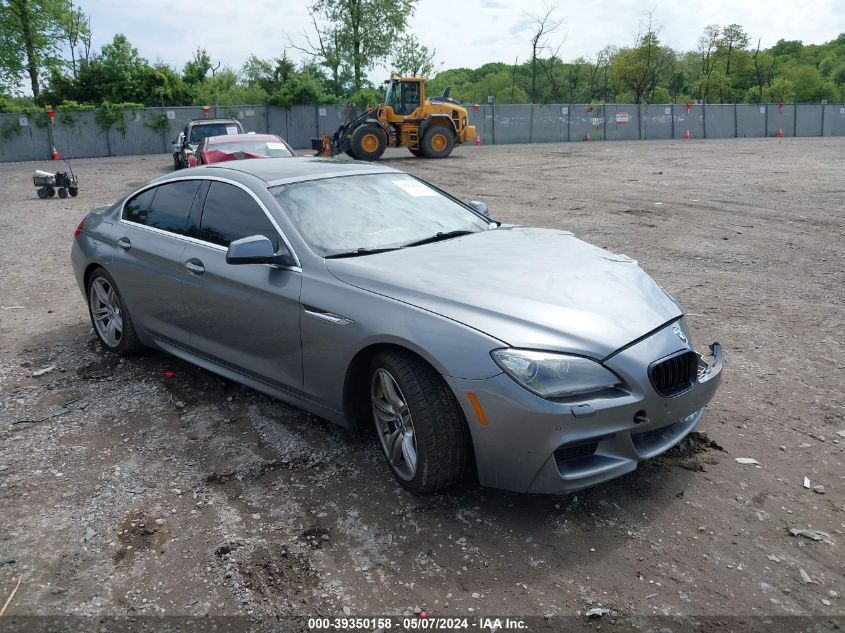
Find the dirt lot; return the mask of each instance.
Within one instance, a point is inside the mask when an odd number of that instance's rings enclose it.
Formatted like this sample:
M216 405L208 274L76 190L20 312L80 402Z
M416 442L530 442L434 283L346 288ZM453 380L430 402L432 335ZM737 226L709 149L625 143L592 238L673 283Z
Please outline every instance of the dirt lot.
M698 344L718 339L728 352L725 380L692 442L608 485L567 497L523 496L482 488L471 480L445 494L419 499L401 490L385 468L375 443L155 351L125 361L102 352L95 341L69 263L70 234L87 210L170 168L169 156L78 160L79 198L39 200L29 179L34 168L56 169L53 163L2 164L0 300L0 606L22 575L23 581L6 614L252 614L261 616L411 613L425 608L436 614L584 615L590 607L608 607L605 625L619 615L845 614L845 322L845 169L845 139L742 139L722 141L608 143L462 148L446 161L417 160L403 152L388 153L387 163L423 176L465 198L487 200L494 217L512 222L573 230L579 237L633 257L687 307ZM736 463L743 456L757 459L760 467Z

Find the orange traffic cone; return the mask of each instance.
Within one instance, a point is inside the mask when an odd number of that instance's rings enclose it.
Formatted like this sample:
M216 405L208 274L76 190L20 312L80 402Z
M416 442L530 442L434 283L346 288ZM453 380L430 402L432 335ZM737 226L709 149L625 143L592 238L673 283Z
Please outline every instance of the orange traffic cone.
M476 147L480 147L482 143L481 142L480 134L476 136L475 145Z
M781 128L778 129L777 136L779 138L783 138L784 136L783 129Z
M61 158L54 144L52 147L52 159L55 160L60 160Z
M691 138L691 134L689 130L687 129L684 134L683 139L684 140L690 140Z

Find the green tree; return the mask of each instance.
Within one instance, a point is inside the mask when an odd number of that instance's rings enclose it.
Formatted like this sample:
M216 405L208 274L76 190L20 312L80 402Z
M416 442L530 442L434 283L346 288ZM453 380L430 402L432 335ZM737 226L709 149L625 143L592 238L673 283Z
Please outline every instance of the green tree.
M0 74L15 81L25 74L29 77L31 92L37 98L41 90L40 76L45 69L58 62L58 42L63 38L62 21L70 4L65 0L0 0Z
M198 47L190 59L185 65L182 72L182 78L185 84L189 86L193 86L203 81L212 70L212 65L210 57L206 49Z
M115 103L128 102L143 102L145 97L144 90L144 80L149 68L147 60L140 56L138 51L123 34L117 34L110 43L103 46L96 62L100 77L102 99Z
M59 17L59 29L68 48L71 56L70 65L73 76L76 79L79 65L89 60L92 40L92 34L90 26L90 20L80 8L75 6L71 0Z
M763 101L771 103L790 102L795 100L795 88L791 81L782 77L778 77L768 85L764 87L762 99Z
M328 81L329 90L334 97L339 97L343 94L345 85L350 81L349 63L344 54L342 32L340 28L333 24L321 26L318 22L313 8L309 8L309 15L314 31L313 37L306 32L301 33L304 45L297 44L291 36L287 36L290 46L306 54L321 67L327 70L331 77Z
M784 78L790 81L795 91L794 101L809 103L825 100L832 101L836 99L838 92L833 82L823 77L815 67L807 65L794 66L784 69Z
M364 73L389 54L393 49L397 40L406 30L408 18L412 15L416 0L317 0L310 8L315 13L323 17L330 25L329 29L336 33L337 52L350 60L353 80L353 92L360 92L364 83Z
M434 58L436 50L430 49L419 41L415 35L409 34L400 39L394 53L391 64L394 74L401 76L414 76L429 77L433 75L434 67Z
M296 65L284 54L282 57L273 59L261 59L254 55L250 56L241 71L242 81L249 85L258 86L271 95L278 91L296 72Z
M194 105L233 105L266 103L269 95L260 86L245 84L241 81L237 73L230 68L223 67L200 83L194 85L191 91Z
M720 90L720 99L722 103L734 101L733 90L735 86L742 87L742 79L748 75L752 64L750 55L748 51L749 38L740 25L732 24L723 28L716 44L716 56L725 79Z

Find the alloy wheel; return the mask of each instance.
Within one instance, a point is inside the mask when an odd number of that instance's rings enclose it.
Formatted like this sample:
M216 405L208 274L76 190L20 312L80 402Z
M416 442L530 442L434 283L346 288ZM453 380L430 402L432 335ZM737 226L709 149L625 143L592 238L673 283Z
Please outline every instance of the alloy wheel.
M372 408L379 439L387 459L397 476L406 482L414 478L417 468L417 451L415 434L411 414L405 398L395 379L388 370L380 367L373 372L370 391Z
M93 322L98 335L109 347L114 348L118 346L123 334L123 323L120 306L120 302L114 289L107 279L103 277L96 277L91 284L89 291L89 303Z

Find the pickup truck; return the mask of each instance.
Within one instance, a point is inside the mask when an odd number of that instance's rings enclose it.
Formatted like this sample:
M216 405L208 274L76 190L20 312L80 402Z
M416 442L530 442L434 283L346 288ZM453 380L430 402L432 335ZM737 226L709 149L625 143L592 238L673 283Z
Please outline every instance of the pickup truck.
M178 170L190 166L190 160L202 140L208 137L241 134L245 133L243 127L237 119L194 119L187 122L183 130L176 139L171 141L174 164L174 169Z

